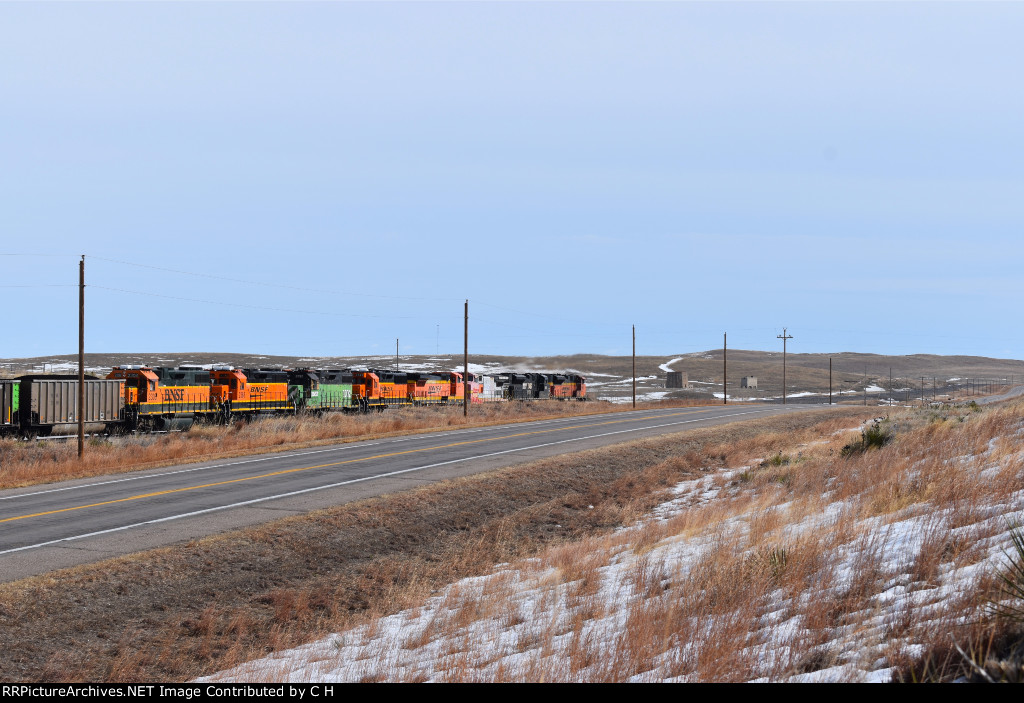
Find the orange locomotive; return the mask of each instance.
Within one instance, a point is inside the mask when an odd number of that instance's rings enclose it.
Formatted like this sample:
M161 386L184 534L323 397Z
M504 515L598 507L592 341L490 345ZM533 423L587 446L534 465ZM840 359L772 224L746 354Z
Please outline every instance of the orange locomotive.
M461 403L465 401L465 386L469 386L471 403L483 403L486 384L491 383L486 399L511 398L524 400L537 398L586 399L585 379L577 374L503 374L494 379L468 374L468 385L461 372L410 373L381 370L242 369L220 365L209 369L197 366L166 367L118 366L106 378L123 381L124 419L120 424L125 429L159 430L186 429L196 421L229 422L233 416L253 417L261 413L383 410L390 405L407 405Z
M239 369L227 366L218 366L210 371L211 394L218 401L229 406L231 413L249 413L295 409L289 398L289 379L287 371L276 369Z
M586 394L585 378L580 375L576 374L546 374L548 381L549 393L551 398L562 399L586 399Z
M408 385L407 391L409 400L414 404L442 404L447 403L454 398L452 391L452 385L449 374L443 373L408 373L407 377Z
M381 385L379 377L371 371L365 370L361 371L352 371L352 400L363 412L372 406L381 408Z
M448 376L451 387L451 398L459 403L464 399L465 387L463 380L463 373L456 371L451 371L446 374ZM481 395L483 384L477 380L477 376L472 373L468 374L470 397L470 403L483 403Z
M135 365L114 367L107 379L124 379L124 399L126 411L126 419L129 429L148 429L167 430L188 428L197 417L213 416L223 412L220 403L211 397L210 372L199 367L155 368Z

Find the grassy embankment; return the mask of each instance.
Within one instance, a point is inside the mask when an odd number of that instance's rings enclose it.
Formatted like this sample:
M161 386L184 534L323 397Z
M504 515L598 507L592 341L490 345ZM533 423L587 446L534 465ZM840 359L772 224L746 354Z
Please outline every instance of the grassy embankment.
M562 545L633 523L661 500L667 488L682 479L781 450L798 440L808 441L865 417L863 408L801 413L699 430L569 455L364 501L184 545L137 554L0 586L0 648L9 654L0 659L0 680L179 680L216 671L405 608L462 577L489 573L495 564L538 555L548 545Z
M232 673L243 680L278 680L301 668L303 675L356 680L706 680L951 680L1024 680L1024 543L1010 548L1008 533L1024 502L1024 402L1001 408L947 408L899 412L861 432L829 434L829 424L784 440L785 449L773 453L770 443L733 444L722 458L733 469L721 471L707 456L693 478L675 487L674 500L637 519L631 528L545 548L537 558L502 565L486 578L459 582L395 616L376 617L296 656L265 661ZM651 469L665 471L686 462L675 457ZM1010 617L993 615L993 603L1002 603Z
M1020 675L1020 622L990 617L989 602L1003 598L998 576L1008 524L1024 496L1024 402L998 408L897 410L872 433L848 431L879 409L849 408L759 420L589 451L379 498L169 549L158 550L0 587L0 645L11 654L0 665L0 679L176 680L217 671L331 632L345 632L342 649L322 650L310 666L370 680L622 680L637 677L701 680L798 679L827 673L830 678L857 679L878 670L908 679ZM397 641L382 639L396 613L415 628ZM364 643L375 653L349 670L348 646ZM288 669L271 664L242 678L281 678ZM652 520L650 511L670 497L675 503ZM491 574L471 587L458 579ZM510 652L496 644L512 634Z

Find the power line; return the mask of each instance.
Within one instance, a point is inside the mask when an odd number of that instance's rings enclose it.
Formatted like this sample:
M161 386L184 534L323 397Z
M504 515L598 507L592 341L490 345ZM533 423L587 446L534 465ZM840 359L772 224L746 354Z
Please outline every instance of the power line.
M535 328L519 326L502 321L491 320L486 318L474 317L474 322L482 322L486 324L524 331L531 334L522 336L556 337L563 338L573 337L582 338L604 338L610 336L604 333L588 334L569 334L558 331L545 331Z
M783 352L783 405L787 404L786 373L786 344L788 340L793 338L793 336L787 334L787 330L785 327L782 335L777 335L777 339L782 339L784 347Z
M559 316L554 316L536 312L519 310L507 307L479 301L474 301L478 304L487 307L528 316L552 320L564 323L567 319L565 315ZM605 321L596 321L583 318L573 314L571 318L574 323L585 323L591 325L597 325L611 328L622 326L616 323Z
M108 287L94 284L88 287L98 289L135 295L141 295L203 304L228 306L266 311L283 312L327 316L387 319L414 319L408 316L389 316L326 312L270 307L227 302L182 297L156 293Z
M107 262L190 276L243 284L333 295L343 295L382 299L427 301L436 302L455 302L457 298L438 298L403 296L394 296L348 291L341 291L311 288L264 281L255 281L212 274L188 271L102 257L89 254L89 258Z

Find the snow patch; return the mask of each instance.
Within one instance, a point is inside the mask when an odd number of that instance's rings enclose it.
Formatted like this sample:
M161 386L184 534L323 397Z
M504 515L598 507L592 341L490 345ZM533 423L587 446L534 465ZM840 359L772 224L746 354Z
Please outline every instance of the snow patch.
M675 363L682 360L684 357L677 357L659 366L660 369L666 372L672 372L671 366Z

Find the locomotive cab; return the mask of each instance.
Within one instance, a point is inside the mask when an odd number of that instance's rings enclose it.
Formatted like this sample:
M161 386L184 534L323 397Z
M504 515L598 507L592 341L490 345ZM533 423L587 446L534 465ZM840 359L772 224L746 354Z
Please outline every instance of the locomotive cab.
M363 370L361 371L352 371L353 379L353 394L357 400L363 403L374 402L379 402L381 395L381 386L379 377L372 371Z
M316 371L309 369L288 370L289 397L296 409L301 409L314 404L320 395L320 378Z
M229 401L233 403L240 402L246 402L250 399L246 375L240 370L229 367L215 367L210 373L211 395L216 399L222 402Z
M232 403L249 401L249 386L246 382L246 376L241 369L228 366L214 366L210 373L210 394L220 402L228 401Z
M140 403L159 402L158 388L160 384L159 378L152 368L141 366L134 365L130 366L115 366L109 374L106 379L124 379L124 398L126 405L134 405Z

